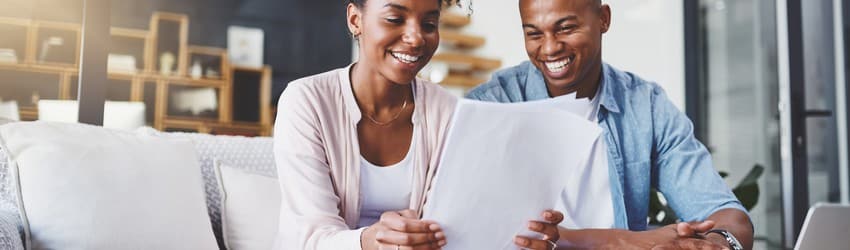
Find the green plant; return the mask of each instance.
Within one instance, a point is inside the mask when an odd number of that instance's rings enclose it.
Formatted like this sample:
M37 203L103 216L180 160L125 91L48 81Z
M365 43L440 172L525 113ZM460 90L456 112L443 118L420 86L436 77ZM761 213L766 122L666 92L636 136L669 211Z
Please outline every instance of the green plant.
M732 191L745 208L749 211L756 206L760 195L758 180L764 172L764 167L760 165L756 164ZM667 204L663 198L663 194L654 188L652 188L650 193L649 224L656 225L667 225L677 222L678 217L672 209ZM721 177L726 178L729 174L721 171L719 173Z

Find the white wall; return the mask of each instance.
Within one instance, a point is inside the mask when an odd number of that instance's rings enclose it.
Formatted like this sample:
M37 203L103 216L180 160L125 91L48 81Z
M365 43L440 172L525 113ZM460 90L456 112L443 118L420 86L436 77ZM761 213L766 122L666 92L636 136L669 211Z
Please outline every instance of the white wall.
M612 8L612 27L603 39L603 60L620 69L635 73L645 79L657 82L666 90L668 95L677 107L684 110L684 58L683 1L655 0L605 0ZM478 55L502 59L503 67L513 66L527 59L525 51L517 0L474 0L472 22L464 32L485 36L488 44L476 51Z

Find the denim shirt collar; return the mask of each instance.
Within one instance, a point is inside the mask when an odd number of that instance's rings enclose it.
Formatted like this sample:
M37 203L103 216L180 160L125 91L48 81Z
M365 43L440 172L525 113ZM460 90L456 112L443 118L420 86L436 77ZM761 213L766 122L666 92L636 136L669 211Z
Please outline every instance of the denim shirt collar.
M614 89L617 87L614 79L617 79L617 72L614 71L609 64L602 62L602 75L600 79L600 89L598 98L601 98L599 104L600 106L604 107L608 112L620 113L620 108L614 94L618 92ZM534 84L532 83L546 82L541 72L530 62L523 63L526 67L525 90L526 100L541 100L550 98L546 84Z
M602 62L602 76L600 80L600 86L601 90L599 91L600 105L610 112L616 113L620 113L620 108L616 98L614 94L618 93L615 88L617 87L617 81L614 80L618 78L617 72L614 71L609 64Z

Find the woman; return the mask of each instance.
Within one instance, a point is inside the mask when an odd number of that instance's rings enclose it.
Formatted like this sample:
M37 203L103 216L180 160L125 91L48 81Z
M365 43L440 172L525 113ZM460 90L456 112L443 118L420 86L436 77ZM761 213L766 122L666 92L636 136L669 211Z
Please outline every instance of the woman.
M297 80L289 84L281 97L275 132L275 152L282 192L282 203L277 249L438 249L447 243L446 237L436 222L419 220L419 211L424 203L447 131L456 99L435 84L416 79L416 75L430 60L439 44L439 17L442 3L451 4L452 0L350 0L347 9L348 28L359 43L359 61L348 67ZM519 246L535 249L551 249L551 240L557 240L557 225L563 218L559 212L547 211L547 223L531 222L529 226L544 234L544 239L517 238Z

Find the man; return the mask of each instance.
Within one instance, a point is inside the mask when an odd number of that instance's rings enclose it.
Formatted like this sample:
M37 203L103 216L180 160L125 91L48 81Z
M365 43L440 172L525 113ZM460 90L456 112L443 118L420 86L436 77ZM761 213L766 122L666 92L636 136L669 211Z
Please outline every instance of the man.
M602 62L601 37L608 30L611 19L610 7L597 0L519 0L520 11L529 61L495 73L490 81L471 91L467 98L497 102L521 102L557 97L581 99L587 97L591 122L597 122L604 132L601 141L608 168L614 212L615 229L566 229L561 223L559 246L585 248L628 249L657 247L735 249L740 244L745 250L752 247L753 227L745 210L713 168L710 156L705 147L694 137L691 121L670 102L661 88L630 73L622 71ZM647 214L651 187L660 190L681 220L687 222L647 231ZM585 214L579 216L609 216L600 214Z

